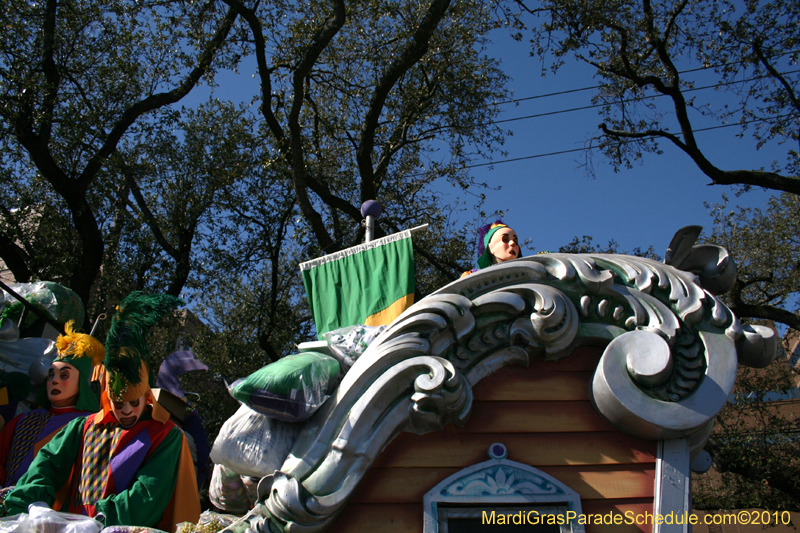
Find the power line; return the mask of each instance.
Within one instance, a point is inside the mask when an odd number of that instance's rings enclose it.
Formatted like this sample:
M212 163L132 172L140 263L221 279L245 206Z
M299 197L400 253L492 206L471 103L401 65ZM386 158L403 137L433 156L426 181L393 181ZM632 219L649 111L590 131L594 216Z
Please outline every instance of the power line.
M555 92L513 99L495 103L494 105L503 105L537 99L590 90L599 89L603 85L595 85L586 87ZM716 65L706 66L683 70L677 73L683 74L707 70L724 67L731 65L741 63L735 61ZM798 53L800 50L788 51L770 57L770 59ZM788 72L784 74L790 74L795 72Z
M596 89L602 87L599 85L595 85L597 86L592 86L549 93L516 99L506 100L508 101L499 102L493 105L504 105L512 103L516 103L524 101L556 96L578 92Z
M595 148L575 148L577 149L572 149L533 155L516 158L496 161L465 166L464 169L468 169L486 166L532 159L557 155L582 151L594 149Z
M461 167L463 170L520 161L566 154L591 150L596 150L600 148L599 146L588 147L563 150L533 155L475 164ZM693 133L698 133L748 124L783 118L789 115L782 115L784 116L775 117L771 119L764 118L747 121L741 123L727 124L703 128L693 129ZM624 145L635 141L634 140L623 141ZM424 174L418 173L412 176L420 176ZM655 135L648 138L658 138Z
M596 150L600 148L599 146L585 148L578 148L520 157L465 166L463 169L468 169L520 161L552 156L565 154L568 153L581 152L589 150ZM731 127L740 126L743 124L750 124L756 122L764 122L769 120L773 120L784 117L789 115L785 115L780 117L755 119L741 123L727 124L696 129L692 129L694 133L698 133ZM624 145L634 141L633 139L628 141L623 141ZM648 138L658 138L655 135Z
M485 126L530 119L590 109L601 107L607 104L594 104L591 105L548 112L487 122L481 125ZM755 81L769 76L756 76L756 77L711 85L687 89L681 92L686 94L698 91ZM643 99L649 99L667 96L663 94L658 94L640 98L633 98L622 100L619 104L634 102ZM792 74L800 72L800 70L792 70L782 74ZM574 91L586 90L584 89L578 89Z
M546 157L597 149L600 147L591 147L589 148L578 148L545 153L465 166L463 169L468 169ZM499 120L485 123L484 126L561 114L600 107L606 104L595 104L579 107ZM602 86L586 87L533 96L497 103L496 105L560 95L596 89ZM682 92L688 93L720 87L750 82L769 77L764 75L751 78L688 89ZM762 118L733 124L727 124L696 129L692 129L694 133L704 132L758 122L762 122L775 119ZM680 74L715 68L728 64L698 68L681 71ZM653 98L667 96L659 93L645 98ZM800 72L800 70L793 70L782 74L792 74ZM621 102L625 104L639 99L628 99ZM791 54L796 52L787 52L781 55ZM790 115L775 118L783 118Z

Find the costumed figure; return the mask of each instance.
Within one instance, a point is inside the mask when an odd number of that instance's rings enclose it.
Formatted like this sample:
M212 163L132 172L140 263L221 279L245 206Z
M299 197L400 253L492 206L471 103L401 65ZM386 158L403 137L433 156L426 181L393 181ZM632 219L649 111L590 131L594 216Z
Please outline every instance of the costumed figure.
M519 241L516 232L498 219L496 222L482 226L478 232L478 254L477 267L469 271L463 273L461 277L467 276L472 273L490 266L522 257Z
M207 433L202 424L202 418L196 408L187 399L187 394L182 390L179 376L191 372L208 372L208 366L196 359L192 351L176 351L169 355L160 366L156 383L156 387L171 394L179 403L177 407L178 413L170 412L172 419L185 433L191 451L196 473L198 489L202 488L210 476L210 453L211 449ZM165 405L168 411L171 406Z
M100 405L90 383L93 368L101 364L105 355L104 347L99 341L89 335L75 332L71 321L65 325L66 335L60 335L56 341L57 357L50 365L46 380L37 397L37 404L43 407L22 414L9 421L0 432L0 486L14 486L31 464L39 450L53 438L69 422L100 410Z
M8 514L24 513L31 502L44 502L55 510L94 516L103 513L106 525L125 525L153 527L166 531L175 531L176 524L183 521L195 523L199 520L200 506L192 461L184 434L169 419L169 414L153 399L150 382L149 350L145 341L151 327L163 316L177 307L182 301L169 295L147 296L135 291L122 301L112 322L106 341L105 378L106 388L102 396L102 410L96 414L74 420L45 445L15 488L5 498L3 511ZM56 491L65 485L69 488L64 499Z

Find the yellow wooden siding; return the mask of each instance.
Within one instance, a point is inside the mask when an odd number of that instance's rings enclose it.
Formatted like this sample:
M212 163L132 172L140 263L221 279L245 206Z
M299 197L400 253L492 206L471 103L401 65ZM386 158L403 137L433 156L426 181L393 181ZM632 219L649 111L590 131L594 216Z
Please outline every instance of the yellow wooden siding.
M379 456L373 467L456 467L473 464L488 460L487 451L491 443L502 442L510 451L509 459L522 463L537 466L595 465L653 463L656 458L647 450L642 450L638 439L613 431L590 433L508 433L478 434L457 432L448 428L435 438L430 435L402 435Z
M595 411L588 399L588 386L602 350L586 346L560 362L533 362L529 368L519 366L505 367L475 385L473 413L464 428L447 427L444 431L423 435L401 434L384 450L363 480L330 531L340 533L377 531L410 533L422 530L422 497L442 480L466 467L488 460L487 450L494 441L504 443L509 451L508 459L533 466L556 478L580 494L584 511L596 514L652 511L655 465L656 443L627 436L616 431ZM586 527L587 533L617 533L651 531L650 527L594 524Z
M329 531L329 533L340 533L351 532L410 533L421 532L423 527L423 504L420 502L412 504L369 504L349 503ZM595 520L599 515L603 521L609 512L624 517L642 517L647 513L652 513L652 500L629 500L624 503L614 504L604 504L600 506L594 505L594 501L584 502L584 515L591 515ZM651 527L621 524L620 525L591 524L587 529L596 533L634 533L652 531ZM695 525L696 531L698 527L705 527L697 533L707 533L708 527ZM787 533L783 530L777 529L775 533ZM795 519L798 513L793 513ZM737 533L733 529L731 533Z
M653 497L653 465L627 465L623 470L616 465L604 466L556 467L540 467L541 470L557 479L579 493L583 499L621 499L647 497ZM377 468L373 467L362 480L359 489L350 500L356 503L412 503L421 501L425 494L441 481L464 468Z
M365 504L349 503L328 531L330 533L358 532L371 533L417 533L422 531L423 525L423 505L421 501L413 504Z

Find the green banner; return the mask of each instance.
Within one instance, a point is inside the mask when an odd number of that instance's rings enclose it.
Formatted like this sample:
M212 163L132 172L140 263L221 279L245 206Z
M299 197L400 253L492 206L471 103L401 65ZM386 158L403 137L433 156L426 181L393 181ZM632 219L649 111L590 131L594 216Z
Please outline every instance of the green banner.
M316 326L318 337L323 333L347 326L359 324L374 325L388 324L412 303L415 288L413 254L410 230L406 230L383 238L300 264L309 303Z

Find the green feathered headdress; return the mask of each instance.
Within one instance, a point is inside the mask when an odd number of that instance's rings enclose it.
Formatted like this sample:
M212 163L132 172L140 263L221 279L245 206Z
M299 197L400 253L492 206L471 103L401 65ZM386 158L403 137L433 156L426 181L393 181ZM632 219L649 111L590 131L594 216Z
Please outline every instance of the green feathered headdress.
M140 397L150 389L152 377L149 371L151 364L151 355L146 341L150 334L150 328L156 324L166 315L185 303L180 299L170 295L146 295L139 291L127 295L117 308L117 312L113 318L105 343L106 355L104 363L107 373L107 388L109 398L113 401L131 401Z

